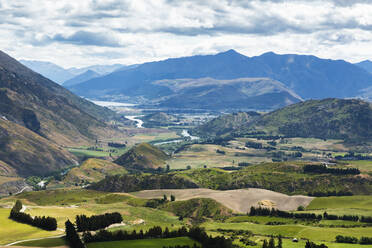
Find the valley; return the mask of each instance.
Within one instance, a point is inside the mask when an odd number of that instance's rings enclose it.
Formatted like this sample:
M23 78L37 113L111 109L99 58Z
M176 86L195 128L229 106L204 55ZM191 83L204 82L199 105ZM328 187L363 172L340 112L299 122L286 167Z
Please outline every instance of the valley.
M209 74L198 69L193 79L190 70L182 67L179 77L170 78L166 71L168 63L193 64L194 56L139 65L92 78L82 83L69 79L65 86L87 99L81 98L39 74L33 72L5 54L0 54L0 114L5 117L0 120L0 246L33 247L72 247L68 232L68 219L79 232L76 237L84 242L86 247L194 247L232 247L236 248L263 247L264 241L274 237L282 242L282 247L305 247L307 241L337 248L372 247L368 240L372 237L372 104L359 99L328 98L308 101L304 92L300 95L285 82L280 82L274 65L270 65L275 79L265 77L269 71L253 77L247 68L231 67L231 75L218 74L221 64L210 65L218 76L211 78ZM111 93L101 97L85 88L87 83L100 87L101 80L114 79L111 86L115 86L122 78L132 79L133 87L118 90L119 96ZM258 58L248 58L234 51L198 57L203 63L217 59L221 63L228 59L248 65L257 60L276 55L266 54ZM36 221L38 216L47 216L56 221L55 229L48 231ZM83 230L79 220L89 221L91 217L100 228L90 226ZM108 218L109 213L120 216L119 220L103 222L99 218ZM370 76L362 71L360 89ZM352 65L340 63L355 72L361 70ZM353 237L353 243L341 242L346 237ZM19 200L23 206L18 211L14 210ZM136 75L145 72L147 77L138 79ZM154 72L154 68L164 72L160 75ZM126 89L131 95L121 95ZM294 57L307 61L308 57ZM342 90L336 94L345 96Z

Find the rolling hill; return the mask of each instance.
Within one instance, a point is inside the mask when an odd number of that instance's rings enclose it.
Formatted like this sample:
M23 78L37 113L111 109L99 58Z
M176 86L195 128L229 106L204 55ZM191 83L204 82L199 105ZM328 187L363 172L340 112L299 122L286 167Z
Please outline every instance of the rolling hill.
M208 122L197 127L192 130L192 134L202 137L209 136L222 136L229 133L241 128L247 125L254 120L260 117L262 115L254 111L250 112L242 112L224 115L223 115L211 120Z
M372 105L365 101L354 99L339 99L329 98L321 100L310 100L294 104L260 116L254 115L254 119L246 113L231 114L222 116L212 120L203 125L196 128L193 133L208 135L217 135L221 136L233 133L239 136L245 133L260 132L264 132L269 135L283 135L289 137L307 137L326 139L343 139L349 141L364 142L372 139Z
M146 143L142 143L135 146L118 158L114 162L128 169L143 170L152 169L156 169L165 165L165 161L170 157L161 150L156 147Z
M211 105L210 101L226 95L222 94L226 89L232 99L235 97L241 98L244 93L249 93L251 97L255 94L250 94L249 83L243 84L244 86L237 86L230 81L230 85L225 81L247 78L270 78L275 82L282 82L281 88L286 87L285 91L289 90L303 99L319 99L327 97L351 97L359 95L361 90L372 86L372 75L360 67L341 60L335 60L321 59L313 56L289 54L285 55L279 55L271 52L254 57L247 57L233 50L213 55L193 56L146 63L124 71L116 71L105 76L93 79L69 88L77 94L87 97L101 99L121 99L144 99L152 104L156 103L162 106L173 107L175 103L177 107L201 106L203 104ZM227 87L223 90L215 92L216 85ZM266 108L277 106L278 102L268 103ZM175 86L192 85L192 87L176 89ZM244 103L244 108L249 108L253 101ZM217 101L215 108L220 108L221 101ZM213 90L209 95L208 88ZM283 104L283 96L279 102ZM193 97L198 94L199 98ZM232 100L228 98L227 103ZM272 99L272 96L265 99Z
M368 60L367 60L354 64L364 69L370 73L372 73L372 61Z
M70 170L65 177L63 181L67 184L84 183L92 183L97 182L105 178L105 176L112 175L122 174L126 174L127 172L123 167L109 161L104 160L100 159L91 158L86 160L83 164Z
M152 113L139 118L144 122L143 126L146 127L165 126L169 125L171 123L178 121L178 119L176 116L172 115L162 112L155 112L157 113Z

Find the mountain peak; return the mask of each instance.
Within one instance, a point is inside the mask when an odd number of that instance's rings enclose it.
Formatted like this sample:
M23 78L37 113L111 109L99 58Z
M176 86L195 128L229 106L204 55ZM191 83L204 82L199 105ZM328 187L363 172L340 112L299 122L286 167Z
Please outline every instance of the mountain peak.
M242 54L238 53L236 50L232 49L228 50L223 52L221 52L216 55L227 55L229 56L238 55L242 56Z

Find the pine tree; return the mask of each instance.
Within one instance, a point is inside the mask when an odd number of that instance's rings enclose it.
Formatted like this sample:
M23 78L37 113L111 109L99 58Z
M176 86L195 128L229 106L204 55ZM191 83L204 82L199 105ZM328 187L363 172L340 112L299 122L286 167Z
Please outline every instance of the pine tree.
M282 248L282 238L279 234L278 240L278 244L277 248Z
M273 237L271 237L269 241L269 243L268 248L275 248L275 241Z
M268 243L266 239L263 241L263 245L262 248L268 248Z

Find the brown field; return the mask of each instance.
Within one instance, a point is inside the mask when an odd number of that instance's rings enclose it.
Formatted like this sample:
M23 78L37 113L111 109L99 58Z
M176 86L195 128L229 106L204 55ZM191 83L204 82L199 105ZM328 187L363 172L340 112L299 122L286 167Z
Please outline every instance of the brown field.
M177 200L186 200L194 198L209 198L213 199L236 212L243 213L247 213L252 206L260 206L273 207L282 210L295 210L297 207L302 206L306 207L313 199L312 197L304 196L291 196L263 189L249 188L250 189L245 189L221 191L206 189L190 189L168 190L148 190L131 193L133 195L137 197L149 199L152 198L162 198L164 194L169 197L171 194L175 196Z

